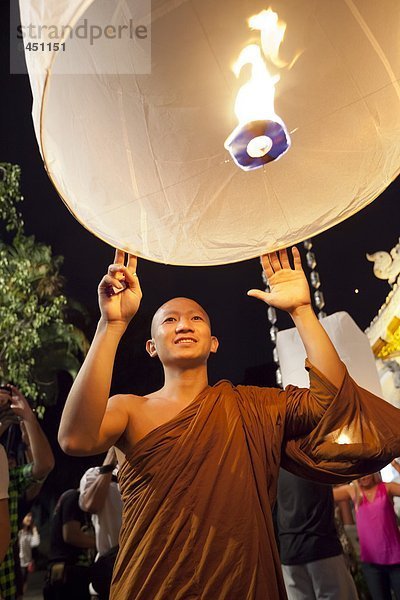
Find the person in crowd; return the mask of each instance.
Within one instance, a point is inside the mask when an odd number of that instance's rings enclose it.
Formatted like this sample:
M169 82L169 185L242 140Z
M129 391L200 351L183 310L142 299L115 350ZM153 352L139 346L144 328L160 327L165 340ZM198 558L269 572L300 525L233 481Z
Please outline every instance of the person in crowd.
M0 566L0 597L4 600L15 600L16 594L16 584L14 550L17 546L18 532L18 499L31 484L43 482L54 467L54 458L48 441L37 419L28 402L20 391L14 386L9 386L9 390L0 387L0 398L6 398L14 415L19 418L25 428L32 454L32 462L22 465L17 465L15 456L10 452L9 459L9 511L11 527L10 543L5 557ZM2 435L14 421L13 419L5 418L0 427L0 435Z
M11 529L9 511L8 495L9 481L9 470L7 456L4 446L0 443L0 530L2 534L0 537L0 563L4 560L11 538ZM5 431L3 423L5 418L9 416L10 410L9 406L10 402L9 388L6 386L0 386L0 434Z
M34 522L32 513L28 512L24 517L22 521L22 527L18 533L19 558L23 579L23 593L26 594L29 573L34 572L34 561L32 553L32 549L38 547L40 543L40 537L39 532Z
M361 570L361 566L359 560L359 546L357 534L350 501L345 502L343 501L340 503L335 503L334 516L335 514L335 524L338 536L341 544L346 565L353 578L360 600L371 600L363 574ZM348 506L351 513L351 523L344 523L343 515L347 521L347 516ZM345 504L346 508L343 508Z
M118 250L99 286L101 316L91 348L67 398L60 425L59 441L65 452L75 455L93 455L106 451L113 445L126 455L118 476L124 505L119 551L114 569L110 598L116 600L175 598L275 600L286 597L274 532L271 510L275 502L279 464L299 475L330 482L344 481L374 470L400 454L400 411L358 386L351 378L312 309L309 289L297 248L293 249L293 268L286 250L262 256L262 263L271 291L250 290L248 294L290 314L305 346L310 377L310 390L289 386L285 390L239 386L223 380L212 387L208 385L207 360L218 348L218 340L212 333L208 313L194 300L178 297L164 303L155 314L146 348L151 358L159 358L164 368L164 386L141 397L133 394L109 396L115 356L122 335L138 309L142 295L136 268L137 258L130 254L126 266L124 253ZM339 432L349 431L350 443L340 445Z
M400 468L399 457L391 462L392 475L393 477L392 481L397 482L395 483L400 483ZM394 504L394 508L398 521L400 518L400 498L396 496L393 500Z
M32 569L36 566L34 560L31 561L26 569L22 567L20 560L20 548L19 539L16 539L13 546L14 556L14 566L16 590L17 600L22 599L27 588L27 578ZM18 498L18 514L28 514L33 503L39 494L43 486L45 479L33 481ZM25 426L23 421L20 421L19 424L21 432L21 441L16 447L15 456L15 460L24 456L24 463L31 463L33 459ZM15 439L12 447L15 448ZM13 452L10 453L12 457Z
M341 544L336 530L334 514L334 502L331 486L307 480L281 469L279 474L277 502L277 524L281 562L288 600L357 600L358 596L354 582L345 562Z
M47 577L43 592L44 600L90 600L89 587L89 570L95 545L95 539L88 515L82 511L79 505L79 490L69 489L61 495L56 505L51 522L50 551Z
M42 480L33 482L26 488L22 499L19 504L20 507L26 508L26 513L28 512L33 503L40 493L46 480ZM31 463L33 459L32 452L30 446L29 440L24 423L21 421L20 425L21 433L21 447L24 453L26 463Z
M92 514L92 521L95 531L97 554L95 561L91 568L90 577L91 583L100 600L108 600L109 596L113 568L118 549L118 541L122 518L122 501L117 479L118 468L116 455L114 447L111 447L104 460L102 466L88 469L83 476L80 482L80 493L79 504L82 509Z
M3 561L10 543L11 535L11 531L9 511L8 498L9 476L7 457L4 447L0 444L0 529L1 533L0 538L0 563Z
M360 555L363 572L373 600L391 600L393 590L396 600L400 600L400 534L393 506L393 498L400 495L400 484L395 482L387 483L382 482L379 473L364 476L350 484L338 487L333 490L335 500L352 499L355 509L356 522L360 546Z

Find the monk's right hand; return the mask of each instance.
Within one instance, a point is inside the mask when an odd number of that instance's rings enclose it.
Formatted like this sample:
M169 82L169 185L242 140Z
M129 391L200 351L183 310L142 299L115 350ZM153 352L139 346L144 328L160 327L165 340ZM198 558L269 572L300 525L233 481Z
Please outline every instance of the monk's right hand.
M138 310L142 296L142 293L138 277L136 273L137 261L137 257L128 253L128 261L125 267L125 253L117 249L115 255L114 263L109 266L107 273L102 279L98 288L99 303L102 319L107 322L126 327Z

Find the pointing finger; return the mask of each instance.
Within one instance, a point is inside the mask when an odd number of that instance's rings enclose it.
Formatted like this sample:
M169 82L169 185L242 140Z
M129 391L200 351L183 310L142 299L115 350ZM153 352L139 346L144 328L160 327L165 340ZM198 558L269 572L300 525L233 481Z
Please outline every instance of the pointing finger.
M127 267L129 271L132 275L136 275L137 263L137 256L136 256L132 254L128 254L128 263Z
M124 265L125 257L125 252L117 248L115 252L114 263L115 264L120 264Z

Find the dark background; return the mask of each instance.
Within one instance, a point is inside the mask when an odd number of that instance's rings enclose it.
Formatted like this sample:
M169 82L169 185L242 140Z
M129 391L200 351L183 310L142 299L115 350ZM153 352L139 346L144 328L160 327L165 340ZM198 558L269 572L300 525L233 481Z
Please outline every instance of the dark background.
M173 267L140 260L138 270L144 295L140 310L123 342L115 370L114 391L142 393L154 390L161 382L161 369L145 354L144 343L147 337L151 315L158 306L171 297L183 295L197 299L210 313L215 333L220 340L219 354L211 359L210 370L211 384L221 378L231 379L235 383L274 385L274 370L265 305L245 295L248 289L262 286L260 262L256 259L237 264L215 267ZM53 253L65 256L62 273L66 278L66 294L85 304L91 316L91 322L87 332L91 337L98 317L96 287L113 256L113 250L84 229L70 214L57 195L45 173L34 134L31 116L31 97L28 76L9 74L8 27L8 2L0 0L2 31L0 42L1 61L0 130L0 161L20 164L22 171L22 189L25 199L21 206L28 234L34 234L37 240L51 245ZM389 251L398 241L400 232L398 202L400 179L396 179L383 194L361 212L334 228L314 238L314 246L328 313L343 310L348 311L362 329L367 327L390 291L388 283L375 278L365 253L380 250ZM57 492L77 483L85 465L96 464L98 459L90 458L84 461L66 458L57 447L56 432L60 413L70 382L66 376L61 376L61 395L57 406L48 410L44 425L57 455L57 473L50 477L48 485ZM291 325L287 319L280 317L278 324L282 328Z

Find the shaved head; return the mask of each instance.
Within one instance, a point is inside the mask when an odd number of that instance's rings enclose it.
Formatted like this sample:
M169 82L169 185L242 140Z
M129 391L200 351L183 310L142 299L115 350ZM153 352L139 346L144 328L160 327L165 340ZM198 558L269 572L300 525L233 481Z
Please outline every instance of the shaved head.
M178 297L170 300L166 302L158 308L153 317L151 325L151 336L154 337L154 332L157 325L161 316L170 311L173 312L175 308L181 307L185 303L189 308L192 304L193 309L200 311L205 318L211 329L211 324L210 319L207 313L203 307L199 303L192 299L183 297Z
M183 297L178 297L170 300L162 305L156 312L152 320L151 331L152 339L146 341L146 349L149 355L153 358L157 357L162 363L164 370L169 368L190 369L206 366L210 353L216 353L219 344L216 337L212 335L209 316L200 304L194 300Z

